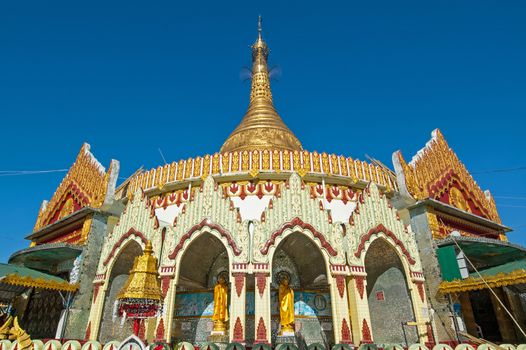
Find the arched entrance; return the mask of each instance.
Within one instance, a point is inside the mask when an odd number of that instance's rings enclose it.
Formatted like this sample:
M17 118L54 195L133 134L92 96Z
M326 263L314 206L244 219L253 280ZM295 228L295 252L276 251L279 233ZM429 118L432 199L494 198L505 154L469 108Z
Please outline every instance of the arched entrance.
M406 278L405 270L402 262L394 247L382 238L372 241L365 255L365 268L367 275L367 292L371 321L371 329L374 341L378 344L395 343L404 343L404 336L401 322L415 321L412 302ZM405 326L407 339L410 344L418 341L416 327Z
M295 321L298 345L308 345L313 343L332 344L334 338L333 333L330 291L327 276L327 265L320 249L313 241L304 234L296 232L291 234L280 242L273 255L272 264L271 305L272 333L272 343L274 343L279 329L279 304L278 299L279 275L285 273L290 276L290 284L294 291Z
M103 343L113 340L121 341L133 333L131 320L128 320L121 324L121 318L117 317L115 305L117 295L121 290L128 278L136 257L142 254L142 248L136 241L130 240L120 251L113 264L111 270L105 297L103 313L99 336L100 341Z
M199 344L207 341L213 326L211 318L213 311L213 290L219 274L226 274L228 281L229 271L229 259L227 250L221 241L210 233L203 233L192 241L183 253L179 266L172 336L177 342L187 341L193 344Z

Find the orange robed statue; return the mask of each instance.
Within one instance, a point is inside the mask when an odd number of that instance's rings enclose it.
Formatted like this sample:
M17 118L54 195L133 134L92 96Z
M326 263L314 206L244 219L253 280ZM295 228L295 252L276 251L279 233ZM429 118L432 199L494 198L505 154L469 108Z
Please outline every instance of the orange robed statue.
M217 283L214 288L214 309L212 319L214 321L213 332L224 332L226 328L226 323L229 319L228 314L228 289L225 277L221 274L219 275Z
M292 289L289 284L290 282L288 276L285 275L280 279L279 292L280 323L281 327L280 335L283 335L287 334L294 333L294 293Z

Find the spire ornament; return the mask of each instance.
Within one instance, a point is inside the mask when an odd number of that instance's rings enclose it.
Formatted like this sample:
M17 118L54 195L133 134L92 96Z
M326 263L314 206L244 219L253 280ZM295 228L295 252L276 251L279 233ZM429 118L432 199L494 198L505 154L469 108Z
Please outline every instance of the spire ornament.
M285 124L277 112L273 104L267 60L270 51L262 36L262 19L259 15L258 24L258 37L252 46L252 77L250 97L250 102L247 110L241 122L227 139L221 148L220 153L224 152L262 150L262 149L277 150L302 151L302 146L298 139Z

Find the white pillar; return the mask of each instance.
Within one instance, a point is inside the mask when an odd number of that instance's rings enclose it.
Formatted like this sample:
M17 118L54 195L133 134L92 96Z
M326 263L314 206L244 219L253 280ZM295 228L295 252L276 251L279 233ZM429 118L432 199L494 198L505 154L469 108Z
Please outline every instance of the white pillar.
M348 267L345 265L330 265L331 275L330 287L332 311L332 314L334 337L335 344L342 343L348 344L352 342L351 333L351 327L347 295L346 279L349 274Z
M230 312L229 316L230 320L229 335L230 342L235 342L245 344L246 305L246 276L247 274L246 269L249 264L243 263L234 263L232 266L230 294Z
M270 295L271 273L268 263L254 263L253 267L255 276L255 337L254 343L260 343L271 344L271 306Z
M367 285L365 267L363 266L350 266L350 272L351 276L348 282L349 311L351 318L353 341L355 345L359 345L363 343L370 343L373 341L372 336L370 314L366 289Z

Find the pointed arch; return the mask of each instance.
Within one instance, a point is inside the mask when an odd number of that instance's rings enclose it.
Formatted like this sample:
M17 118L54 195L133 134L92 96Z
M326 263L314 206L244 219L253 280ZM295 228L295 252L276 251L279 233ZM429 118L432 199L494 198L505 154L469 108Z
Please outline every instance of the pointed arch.
M362 236L360 242L356 251L354 254L357 258L360 258L366 249L367 246L371 244L378 235L382 233L387 237L391 239L394 245L399 248L404 257L405 257L410 265L415 265L416 261L410 254L408 249L406 248L404 244L393 232L386 228L383 224L380 224L375 227L370 229L366 234Z

